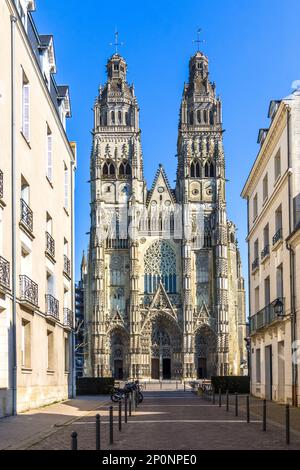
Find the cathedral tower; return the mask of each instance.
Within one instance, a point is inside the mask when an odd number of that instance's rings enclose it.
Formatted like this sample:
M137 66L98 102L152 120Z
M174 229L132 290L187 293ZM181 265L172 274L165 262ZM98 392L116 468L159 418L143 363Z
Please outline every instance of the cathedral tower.
M225 188L225 172L221 104L214 84L210 82L208 58L199 51L189 61L189 83L185 85L181 104L178 140L178 163L176 188L172 190L163 166L159 165L152 187L148 191L144 178L139 123L139 110L133 87L126 81L127 67L125 60L117 53L107 63L107 81L104 87L100 87L94 110L93 145L91 159L91 226L85 301L85 324L88 330L85 375L112 376L119 378L186 379L209 377L216 374L239 374L244 355L245 317L244 287L234 225L227 220Z

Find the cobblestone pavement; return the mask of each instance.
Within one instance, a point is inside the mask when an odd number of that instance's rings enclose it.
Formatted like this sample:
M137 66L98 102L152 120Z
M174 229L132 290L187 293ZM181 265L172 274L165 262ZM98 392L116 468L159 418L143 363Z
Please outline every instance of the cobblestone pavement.
M215 405L211 401L195 396L188 387L185 392L181 386L176 390L175 384L163 385L161 390L159 384L148 386L144 393L144 401L128 420L126 425L123 420L122 431L119 432L117 415L118 405L114 405L114 444L109 447L108 405L100 407L101 421L101 449L106 450L179 450L230 449L260 449L264 450L295 449L300 449L300 409L291 409L291 445L285 445L284 408L279 405L268 403L267 412L268 421L267 426L267 432L262 432L262 420L261 415L262 401L251 398L250 404L251 412L251 423L246 423L246 416L245 397L239 397L239 416L235 417L234 397L230 397L230 408L228 413L224 404L225 396L221 407L218 406L218 396ZM64 425L51 435L29 448L38 450L59 449L70 449L71 440L70 436L73 431L78 432L78 450L95 449L95 412L91 412L86 416L70 424Z

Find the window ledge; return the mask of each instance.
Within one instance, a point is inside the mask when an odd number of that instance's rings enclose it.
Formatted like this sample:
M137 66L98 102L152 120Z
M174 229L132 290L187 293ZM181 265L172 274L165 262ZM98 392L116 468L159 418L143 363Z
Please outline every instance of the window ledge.
M273 244L272 251L276 251L283 243L283 238L279 239L274 245Z
M264 207L267 203L269 199L268 195L263 201L262 207L263 206Z
M52 376L56 373L54 372L56 371L52 370L47 369L47 375Z
M33 370L30 368L23 367L21 368L22 374L27 375L28 375L32 374Z
M261 264L264 264L270 257L270 253L268 254L261 259Z
M279 174L275 180L274 183L274 189L276 187L281 179L281 176L283 175Z
M63 208L67 216L69 217L69 212L67 208L65 207Z
M22 136L24 140L29 148L30 150L31 148L31 147L30 143L25 136L22 130L21 129L20 133Z

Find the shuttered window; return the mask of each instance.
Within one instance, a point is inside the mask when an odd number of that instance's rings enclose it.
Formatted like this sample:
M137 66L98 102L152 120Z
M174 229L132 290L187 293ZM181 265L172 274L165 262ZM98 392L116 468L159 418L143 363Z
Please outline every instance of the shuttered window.
M66 165L64 165L64 205L65 209L68 209L69 199L69 173L68 169Z
M52 134L49 128L48 127L47 136L47 177L51 183L53 180L53 148L52 150L53 143L52 138Z
M23 98L22 123L22 131L24 136L29 143L30 137L30 86L27 80L24 77L23 82L23 93L22 100Z

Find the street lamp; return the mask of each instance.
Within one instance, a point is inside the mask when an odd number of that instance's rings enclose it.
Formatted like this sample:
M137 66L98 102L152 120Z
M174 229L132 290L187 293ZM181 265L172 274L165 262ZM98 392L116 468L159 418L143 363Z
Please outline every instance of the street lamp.
M275 313L277 317L282 317L284 316L283 309L283 303L278 297L274 303L273 307L274 309L274 313Z

